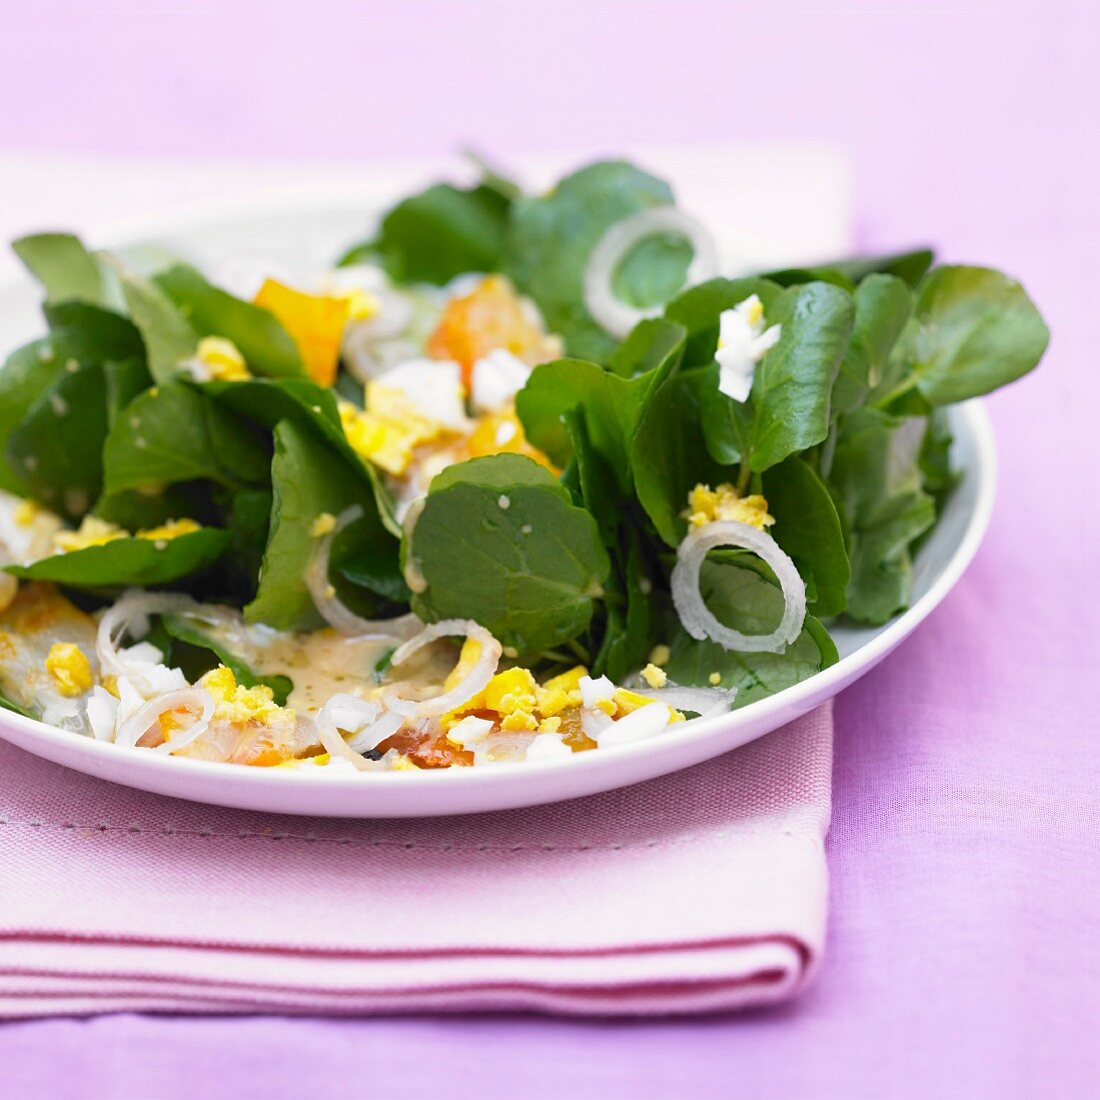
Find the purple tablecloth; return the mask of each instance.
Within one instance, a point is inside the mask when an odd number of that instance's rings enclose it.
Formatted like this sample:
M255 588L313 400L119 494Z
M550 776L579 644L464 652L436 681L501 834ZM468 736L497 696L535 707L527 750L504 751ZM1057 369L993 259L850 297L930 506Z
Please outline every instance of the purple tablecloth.
M1096 1020L1100 1017L1100 725L1090 696L1100 673L1095 578L1100 563L1096 242L1100 228L1094 18L1045 6L900 13L799 14L759 20L728 5L461 5L333 5L329 21L302 5L173 6L157 21L130 4L102 16L34 13L34 24L0 28L0 94L12 105L0 122L2 147L162 153L330 156L439 150L472 136L492 148L605 144L609 141L817 137L845 144L857 159L863 244L883 248L929 237L951 258L999 264L1020 276L1046 313L1055 338L1042 372L991 401L1002 457L1001 493L989 538L963 583L913 640L837 702L831 936L820 982L802 1001L779 1010L671 1023L568 1022L536 1017L390 1020L105 1018L6 1025L0 1032L0 1096L197 1096L574 1097L1096 1096L1100 1081Z

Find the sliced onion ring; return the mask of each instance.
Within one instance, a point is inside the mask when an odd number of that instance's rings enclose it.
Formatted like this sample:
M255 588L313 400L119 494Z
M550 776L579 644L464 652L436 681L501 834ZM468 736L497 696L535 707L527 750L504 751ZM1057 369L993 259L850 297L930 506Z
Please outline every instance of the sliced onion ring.
M685 286L692 286L718 274L717 248L709 232L695 219L671 206L663 206L645 210L613 224L599 241L589 256L584 275L584 297L586 306L594 319L611 335L621 338L626 336L640 320L660 315L663 311L663 303L644 309L629 305L615 295L613 287L614 276L621 262L640 241L657 233L674 233L686 237L694 249L694 254L685 279Z
M727 520L713 522L692 530L678 547L678 559L671 578L671 592L676 611L687 634L698 640L710 639L728 650L742 652L781 652L799 636L805 619L806 601L805 585L791 559L768 534L740 521ZM744 634L721 623L706 606L700 589L701 569L709 551L722 546L743 548L756 554L772 568L781 586L784 600L784 612L778 627L768 635Z
M152 615L196 610L200 606L189 596L182 594L147 592L132 590L127 592L111 607L106 610L100 619L97 630L96 651L103 675L124 675L127 670L126 662L121 659L118 650L118 645L124 635L135 627L137 621Z
M375 636L395 638L408 638L421 624L421 620L412 613L385 620L368 620L351 611L330 589L329 562L333 541L340 533L363 516L363 508L354 504L341 512L333 529L315 540L304 575L305 582L316 609L328 625L340 633L351 636Z
M477 662L465 678L451 690L435 697L419 701L403 698L395 690L396 684L387 688L383 697L390 709L407 717L432 717L441 715L459 706L484 689L495 673L502 653L501 644L490 632L472 620L464 619L449 619L434 623L396 649L391 660L391 667L399 665L427 645L443 637L461 636L480 642L481 650Z
M163 714L179 709L200 710L200 716L181 734L155 747L151 751L163 754L175 753L190 744L203 734L209 726L215 707L214 699L209 692L199 688L190 687L163 694L147 702L124 721L115 736L115 743L128 747L135 747L140 739Z
M393 712L383 711L379 704L345 693L339 693L329 698L316 717L316 727L321 744L331 756L348 760L359 770L368 770L370 766L361 754L368 751L400 729L404 719ZM354 733L349 743L344 737L341 728Z
M678 711L690 711L702 717L709 717L730 711L737 692L736 688L729 689L670 685L660 689L644 691L647 696L665 703Z

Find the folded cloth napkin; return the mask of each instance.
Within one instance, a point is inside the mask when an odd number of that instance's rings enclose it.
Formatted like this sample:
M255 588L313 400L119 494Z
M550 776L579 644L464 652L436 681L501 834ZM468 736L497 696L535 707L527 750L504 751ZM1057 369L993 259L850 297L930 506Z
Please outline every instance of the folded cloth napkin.
M146 794L72 773L0 742L0 1018L137 1011L360 1014L422 1011L532 1009L561 1013L644 1014L696 1012L772 1002L797 994L816 970L823 944L828 886L823 846L830 810L831 712L826 706L771 735L688 771L603 795L524 811L418 821L320 820L225 810Z

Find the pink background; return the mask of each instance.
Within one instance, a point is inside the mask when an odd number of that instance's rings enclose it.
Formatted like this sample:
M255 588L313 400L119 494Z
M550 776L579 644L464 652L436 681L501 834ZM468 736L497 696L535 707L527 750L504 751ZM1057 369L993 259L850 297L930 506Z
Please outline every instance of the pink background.
M1024 280L1056 334L1042 372L990 401L1002 449L1002 490L990 537L965 581L915 639L838 702L830 953L818 985L800 1003L775 1011L674 1023L565 1022L536 1018L321 1021L110 1018L0 1028L0 1093L16 1096L346 1096L702 1096L1087 1096L1099 1089L1095 1023L1100 1014L1098 808L1100 742L1091 690L1100 662L1094 606L1098 537L1095 447L1097 276L1100 176L1093 4L754 5L674 3L248 3L7 5L0 21L0 150L163 156L324 158L446 153L466 141L492 151L609 148L641 141L810 140L839 144L855 159L860 243L875 249L931 239L947 257L1001 265Z

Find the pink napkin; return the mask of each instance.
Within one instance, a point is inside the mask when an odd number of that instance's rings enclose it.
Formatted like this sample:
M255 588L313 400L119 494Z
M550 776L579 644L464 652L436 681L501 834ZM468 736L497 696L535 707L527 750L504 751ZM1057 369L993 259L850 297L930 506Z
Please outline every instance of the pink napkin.
M802 990L821 960L828 887L823 845L830 812L831 714L826 707L746 747L678 774L600 796L525 811L419 821L319 820L224 810L141 793L72 773L0 742L0 1017L139 1011L345 1014L506 1009L618 1014L684 1013L774 1002Z

